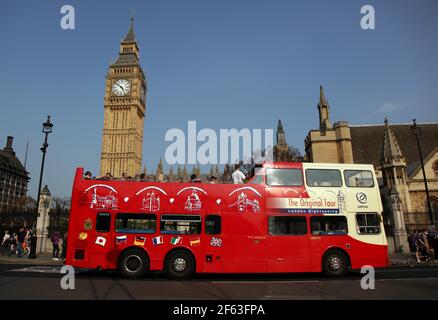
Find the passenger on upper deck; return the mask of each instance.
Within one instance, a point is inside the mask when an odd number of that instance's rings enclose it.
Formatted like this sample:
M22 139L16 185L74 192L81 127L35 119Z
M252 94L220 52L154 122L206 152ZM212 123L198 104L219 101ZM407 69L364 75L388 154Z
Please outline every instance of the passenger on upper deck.
M200 178L198 178L196 174L192 174L191 177L191 181L189 182L194 183L200 183L202 182Z
M233 183L236 184L243 184L246 177L240 170L240 165L238 164L237 163L235 167L236 169L232 175Z
M90 180L92 179L92 175L90 171L86 171L84 175L84 179L86 180Z

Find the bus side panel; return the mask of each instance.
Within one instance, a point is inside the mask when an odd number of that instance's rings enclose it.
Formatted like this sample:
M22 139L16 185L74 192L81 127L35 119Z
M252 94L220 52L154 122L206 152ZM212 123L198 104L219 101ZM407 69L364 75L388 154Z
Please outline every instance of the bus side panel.
M322 267L323 257L326 252L331 249L339 249L345 252L349 257L352 269L359 269L365 265L370 265L374 267L386 267L388 264L387 245L378 245L366 243L355 239L349 236L325 235L312 235L310 238L310 247L312 260L311 263L311 272L322 272Z
M350 256L351 260L351 265L352 269L359 269L366 265L369 265L375 267L388 267L388 250L387 245L380 245L370 244L362 242L355 240L354 247L352 247Z
M223 237L223 272L230 273L256 273L267 272L267 259L266 254L267 246L266 227L266 216L259 213L255 213L225 212L223 215Z

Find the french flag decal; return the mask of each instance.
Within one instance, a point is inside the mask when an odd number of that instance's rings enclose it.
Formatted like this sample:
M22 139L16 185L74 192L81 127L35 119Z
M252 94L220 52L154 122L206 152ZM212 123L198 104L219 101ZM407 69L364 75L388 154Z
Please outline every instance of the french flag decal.
M153 245L159 245L164 243L163 238L162 236L159 236L155 237L152 239Z

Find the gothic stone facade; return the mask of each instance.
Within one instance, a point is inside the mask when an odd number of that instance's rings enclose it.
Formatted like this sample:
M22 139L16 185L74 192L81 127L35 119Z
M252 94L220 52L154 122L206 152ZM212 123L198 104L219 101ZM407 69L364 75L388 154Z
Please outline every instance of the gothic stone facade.
M384 216L389 227L388 234L394 235L394 244L388 243L394 251L407 251L406 242L402 239L415 228L427 228L430 224L424 181L419 158L419 154L416 139L411 130L411 124L400 124L390 125L387 119L383 125L350 125L344 121L337 122L332 127L329 116L329 106L321 86L320 91L320 100L318 104L319 118L319 129L311 130L305 140L306 160L314 162L349 163L373 164L379 183L384 209ZM428 187L434 214L435 226L438 216L438 123L419 124L421 132L420 143L423 154ZM399 215L399 222L394 220Z
M27 186L29 179L28 173L17 157L12 147L13 137L9 136L5 147L3 150L0 150L0 212L10 212L19 210L23 208L25 203L27 190Z
M319 130L310 130L305 140L305 151L306 153L305 160L312 162L345 163L353 163L351 135L348 122L344 121L337 122L332 125L330 118L329 111L330 107L328 102L325 97L322 85L320 88L320 98L317 106L319 113Z

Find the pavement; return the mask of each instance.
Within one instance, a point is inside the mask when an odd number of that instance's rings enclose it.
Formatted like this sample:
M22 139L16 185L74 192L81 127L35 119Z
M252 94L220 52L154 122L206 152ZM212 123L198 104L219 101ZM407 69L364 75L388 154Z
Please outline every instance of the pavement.
M59 266L63 265L63 261L53 261L51 254L40 254L35 259L31 259L27 256L23 256L21 259L15 256L4 256L0 255L0 264L8 264L31 265L47 265L54 266L59 265ZM390 266L406 266L415 264L415 262L411 255L406 253L393 253L389 254ZM438 266L438 258L429 263L421 263L421 265L428 266Z
M393 254L389 254L390 266L397 266L416 265L415 260L411 254L409 253L391 253ZM421 265L428 266L437 266L438 264L438 259L435 259L428 263L423 262L419 264Z
M30 260L28 256L24 256L21 258L16 257L18 256L14 256L0 255L0 264L4 264L25 265L40 265L44 266L48 265L59 266L63 265L63 261L59 261L53 260L52 255L48 254L39 254L35 259L31 259Z

